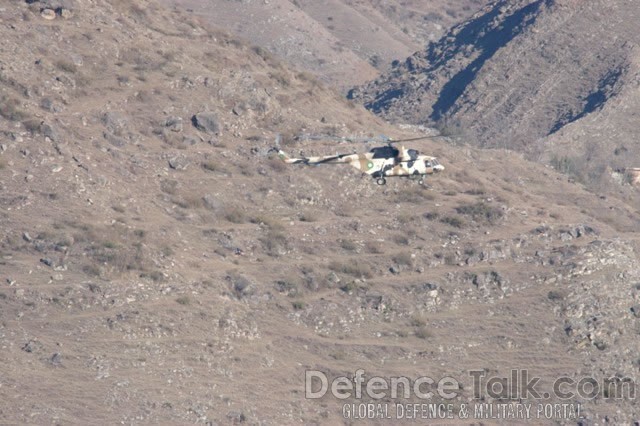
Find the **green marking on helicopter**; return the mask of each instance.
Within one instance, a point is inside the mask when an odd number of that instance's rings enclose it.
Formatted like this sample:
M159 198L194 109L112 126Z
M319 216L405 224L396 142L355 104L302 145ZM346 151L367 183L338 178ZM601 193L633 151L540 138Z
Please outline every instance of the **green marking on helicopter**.
M367 168L370 169L374 167L372 166L374 166L372 162L368 162L367 164Z

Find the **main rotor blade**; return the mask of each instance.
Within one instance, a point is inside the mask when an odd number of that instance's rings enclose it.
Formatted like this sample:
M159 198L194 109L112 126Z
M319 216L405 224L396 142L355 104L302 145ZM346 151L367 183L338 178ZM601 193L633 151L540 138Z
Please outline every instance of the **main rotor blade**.
M392 144L396 143L422 140L427 139L445 138L449 136L439 135L432 135L415 137L411 138L395 139L389 137L385 135L381 135L374 137L355 136L355 137L348 136L338 137L340 136L304 134L302 134L296 137L296 140L302 141L309 140L323 140L340 142L361 143L371 143L371 142Z
M366 137L356 137L346 136L340 137L338 136L324 135L302 134L298 136L297 135L296 140L302 141L315 140L323 140L341 142L360 142L364 143L377 140L376 138Z
M429 136L424 136L411 138L397 139L389 139L386 141L390 144L403 142L407 142L421 140L427 139L444 138L448 136L440 135L431 135Z

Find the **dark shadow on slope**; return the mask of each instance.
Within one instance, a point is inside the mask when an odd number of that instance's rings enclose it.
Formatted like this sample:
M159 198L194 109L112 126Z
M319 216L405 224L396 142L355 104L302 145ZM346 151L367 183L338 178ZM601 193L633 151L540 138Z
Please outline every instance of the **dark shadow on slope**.
M376 97L375 101L367 103L363 106L376 114L380 113L384 109L388 109L394 99L400 98L404 95L405 91L401 88L396 88L394 89L386 90ZM353 99L353 90L348 93L347 99Z
M452 29L441 39L435 43L430 43L425 53L418 52L407 59L392 70L391 75L397 77L408 74L427 74L446 67L453 58L467 55L466 51L469 45L481 52L479 57L453 78L449 85L445 87L431 118L440 118L455 102L463 92L485 62L493 56L497 50L505 45L527 26L533 23L541 6L554 4L554 0L538 0L522 8L503 20L500 10L509 5L509 0L503 0L492 5L490 10L483 14ZM372 101L365 103L365 107L375 113L380 113L390 108L394 100L402 97L405 93L405 88L398 87L377 93ZM356 97L356 91L352 90L348 96L349 100ZM421 56L429 66L419 66ZM536 15L531 16L534 11Z
M481 43L482 38L482 34L492 30L492 25L500 14L500 7L508 3L506 0L498 4L494 5L493 9L477 18L462 24L459 30L455 27L444 37L436 43L430 43L428 47L427 56L430 66L428 71L432 71L439 67L446 65L448 61L460 53L463 48L468 45L476 46ZM455 31L459 31L455 36L453 42L449 42L450 34Z
M456 44L461 43L470 38L475 39L474 46L480 50L480 55L465 68L455 75L443 86L438 99L433 106L433 112L430 117L434 121L440 120L450 109L465 91L468 85L472 83L479 71L489 59L491 59L498 50L506 45L527 27L533 24L538 16L539 10L544 3L551 4L551 0L539 0L520 9L508 17L497 27L483 33L497 15L499 7L498 5L489 13L479 19L477 24L465 26L456 39ZM431 51L429 60L436 59ZM477 37L478 33L483 35ZM437 63L442 61L438 59Z
M422 68L416 65L416 57L420 57L422 53L418 52L406 59L403 63L395 65L391 74L398 77L405 73L427 73L432 72L439 67L445 66L448 61L460 53L463 48L468 45L476 45L480 34L490 29L491 24L498 17L500 7L507 2L504 0L488 12L472 20L462 24L450 30L448 34L437 42L429 43L426 54L426 58L429 63L429 68ZM375 99L365 104L365 108L377 114L389 108L393 100L403 96L405 92L402 87L383 91L376 95ZM453 42L448 41L454 31L458 31ZM353 99L355 91L351 90L347 97Z
M552 134L558 131L563 127L582 118L591 113L602 108L607 101L617 93L616 87L615 87L623 73L623 68L620 67L610 70L599 80L597 88L583 99L583 108L579 111L570 111L559 117L551 129L548 134Z

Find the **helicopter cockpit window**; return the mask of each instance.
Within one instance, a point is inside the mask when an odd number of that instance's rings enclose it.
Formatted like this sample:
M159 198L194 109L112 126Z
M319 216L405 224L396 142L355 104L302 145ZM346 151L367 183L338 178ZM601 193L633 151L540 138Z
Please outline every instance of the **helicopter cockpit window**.
M433 162L429 160L425 160L425 165L428 169L429 168L434 166Z
M373 159L384 158L390 158L398 156L399 152L397 148L387 146L385 147L379 147L371 149L370 153L373 153Z

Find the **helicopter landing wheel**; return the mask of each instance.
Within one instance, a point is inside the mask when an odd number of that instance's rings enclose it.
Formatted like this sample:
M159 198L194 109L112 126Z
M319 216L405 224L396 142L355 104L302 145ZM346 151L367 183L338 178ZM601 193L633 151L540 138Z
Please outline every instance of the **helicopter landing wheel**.
M424 179L420 179L418 182L419 185L424 185Z
M377 178L376 183L381 186L386 184L386 179L382 177L381 178Z

